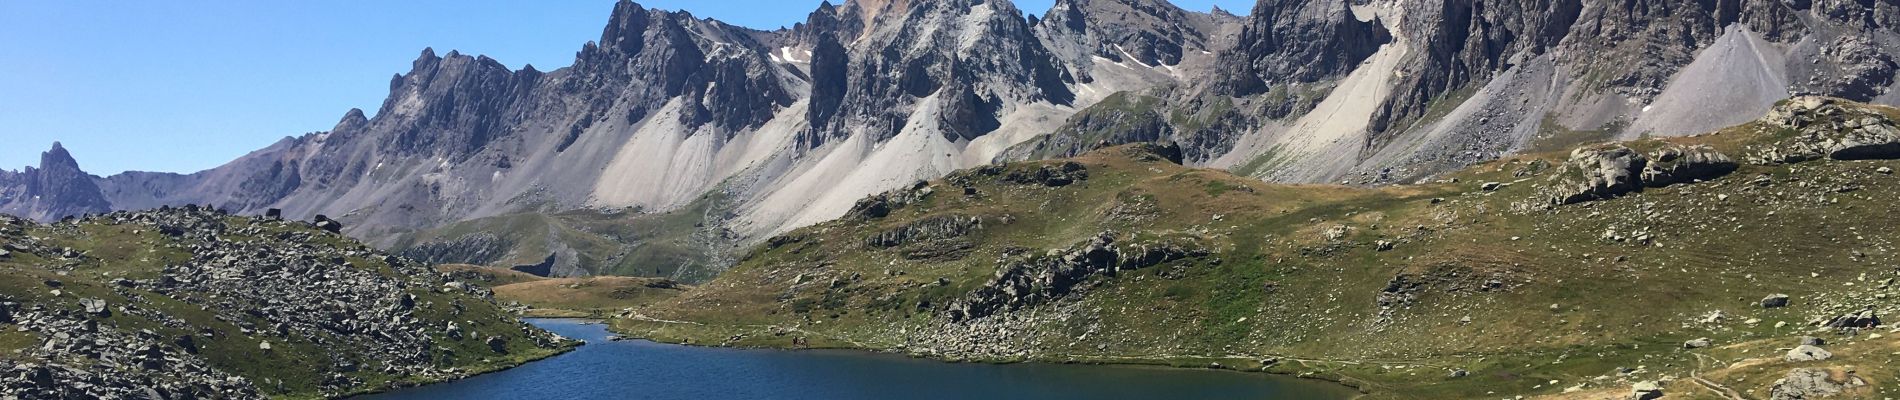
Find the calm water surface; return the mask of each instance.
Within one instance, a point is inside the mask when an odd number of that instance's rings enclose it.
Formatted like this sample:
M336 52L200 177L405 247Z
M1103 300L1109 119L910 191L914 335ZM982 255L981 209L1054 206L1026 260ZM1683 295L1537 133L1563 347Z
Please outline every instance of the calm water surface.
M577 320L530 319L530 323L568 337L586 340L590 343L566 354L507 370L462 380L363 397L378 400L415 399L753 399L1167 399L1345 399L1354 392L1333 384L1274 376L1223 371L1141 367L1044 364L1017 364L1001 365L940 362L894 355L847 351L790 351L692 347L640 341L611 342L603 324Z

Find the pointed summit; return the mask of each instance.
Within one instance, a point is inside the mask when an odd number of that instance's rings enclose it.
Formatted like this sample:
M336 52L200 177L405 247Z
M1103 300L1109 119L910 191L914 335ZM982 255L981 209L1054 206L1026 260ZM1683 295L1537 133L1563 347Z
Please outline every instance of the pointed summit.
M622 0L615 5L607 26L603 31L599 43L601 50L616 51L625 54L637 53L644 47L644 41L642 35L648 28L650 15L646 8L639 4L628 0Z
M81 170L77 162L60 142L54 142L49 150L42 153L40 165L36 168L30 166L24 170L20 196L9 199L0 199L0 213L11 214L41 221L51 221L67 216L109 211L110 205L94 181L97 178Z
M351 108L345 115L335 126L331 132L339 132L355 130L365 127L369 122L365 115L365 112L358 108Z
M63 146L61 142L55 141L49 150L42 153L40 168L42 170L54 170L65 169L69 166L71 170L78 170L77 162Z

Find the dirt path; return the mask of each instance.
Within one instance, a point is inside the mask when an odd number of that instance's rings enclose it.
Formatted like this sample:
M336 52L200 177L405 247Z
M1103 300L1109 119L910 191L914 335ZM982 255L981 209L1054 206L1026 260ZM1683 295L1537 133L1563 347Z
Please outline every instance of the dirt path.
M1748 398L1737 391L1713 381L1702 377L1701 372L1708 362L1715 362L1720 365L1719 360L1716 360L1711 357L1699 353L1694 354L1697 359L1697 367L1692 371L1690 376L1691 380L1703 388L1714 392L1718 395L1730 400L1747 400Z

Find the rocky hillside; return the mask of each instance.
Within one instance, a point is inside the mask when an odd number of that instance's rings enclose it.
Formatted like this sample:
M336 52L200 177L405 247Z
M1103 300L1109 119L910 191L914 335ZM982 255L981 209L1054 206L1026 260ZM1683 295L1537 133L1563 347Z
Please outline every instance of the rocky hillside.
M168 204L211 204L245 213L280 207L296 218L326 213L347 223L351 235L383 248L454 247L486 240L457 233L453 225L492 218L574 212L672 214L699 219L687 229L630 236L613 234L556 235L553 230L496 233L513 238L493 254L443 261L529 263L556 253L559 274L627 273L623 260L658 257L672 263L661 272L706 268L705 277L727 265L731 251L789 230L837 218L865 196L991 162L1078 155L1107 143L1179 142L1185 163L1271 181L1373 184L1415 182L1506 156L1596 141L1691 134L1746 122L1793 93L1819 93L1865 102L1893 104L1900 8L1883 1L1607 1L1404 2L1385 0L1259 0L1249 15L1184 10L1164 0L1061 0L1048 10L1020 10L1007 0L851 1L822 5L793 28L757 30L623 1L614 6L599 39L580 46L572 66L546 71L529 66L513 70L488 57L428 50L389 82L390 94L375 114L351 109L332 130L292 137L211 170L190 174L130 173L100 178L53 166L0 176L7 211L43 220L105 209L142 209Z
M442 275L422 264L388 255L308 223L232 216L206 207L190 206L143 212L115 212L45 225L10 217L0 218L0 332L0 398L304 398L331 397L455 378L506 367L558 353L575 343L522 323L495 303L489 290Z
M742 346L870 348L952 359L1146 363L1278 372L1341 381L1379 398L1495 398L1521 395L1557 398L1736 398L1811 399L1838 395L1878 398L1899 396L1900 334L1889 321L1900 311L1900 246L1892 232L1900 186L1900 110L1816 96L1782 101L1763 119L1705 134L1592 145L1515 156L1467 168L1423 184L1374 187L1272 184L1218 170L1181 166L1182 149L1153 145L1117 146L1070 159L1013 163L970 169L863 199L844 218L774 236L718 278L669 301L625 311L614 327L625 334L675 341Z

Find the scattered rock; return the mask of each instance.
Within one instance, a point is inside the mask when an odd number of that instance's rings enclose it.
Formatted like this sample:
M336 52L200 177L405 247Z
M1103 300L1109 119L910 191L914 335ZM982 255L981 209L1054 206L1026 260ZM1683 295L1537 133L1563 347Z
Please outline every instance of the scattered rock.
M340 222L333 220L326 216L321 214L314 217L314 225L318 228L333 233L341 233L344 226Z
M1873 309L1871 307L1859 312L1852 312L1834 318L1826 322L1823 326L1831 328L1838 328L1845 329L1849 328L1862 329L1874 328L1880 326L1882 322Z
M1810 336L1804 336L1799 339L1799 345L1808 346L1822 346L1826 344L1826 341L1822 338Z
M106 302L102 299L90 298L80 299L80 303L86 313L103 317L110 316L111 313Z
M1804 344L1789 351L1784 358L1786 361L1795 362L1821 361L1831 358L1833 354L1822 348L1817 346Z
M1636 400L1652 400L1662 398L1664 394L1660 383L1655 381L1642 381L1633 385L1630 398Z
M1688 349L1698 349L1712 346L1712 340L1708 338L1699 338L1683 342L1683 348Z
M1788 306L1790 301L1790 296L1785 294L1772 294L1762 299L1760 302L1761 308L1779 308Z

